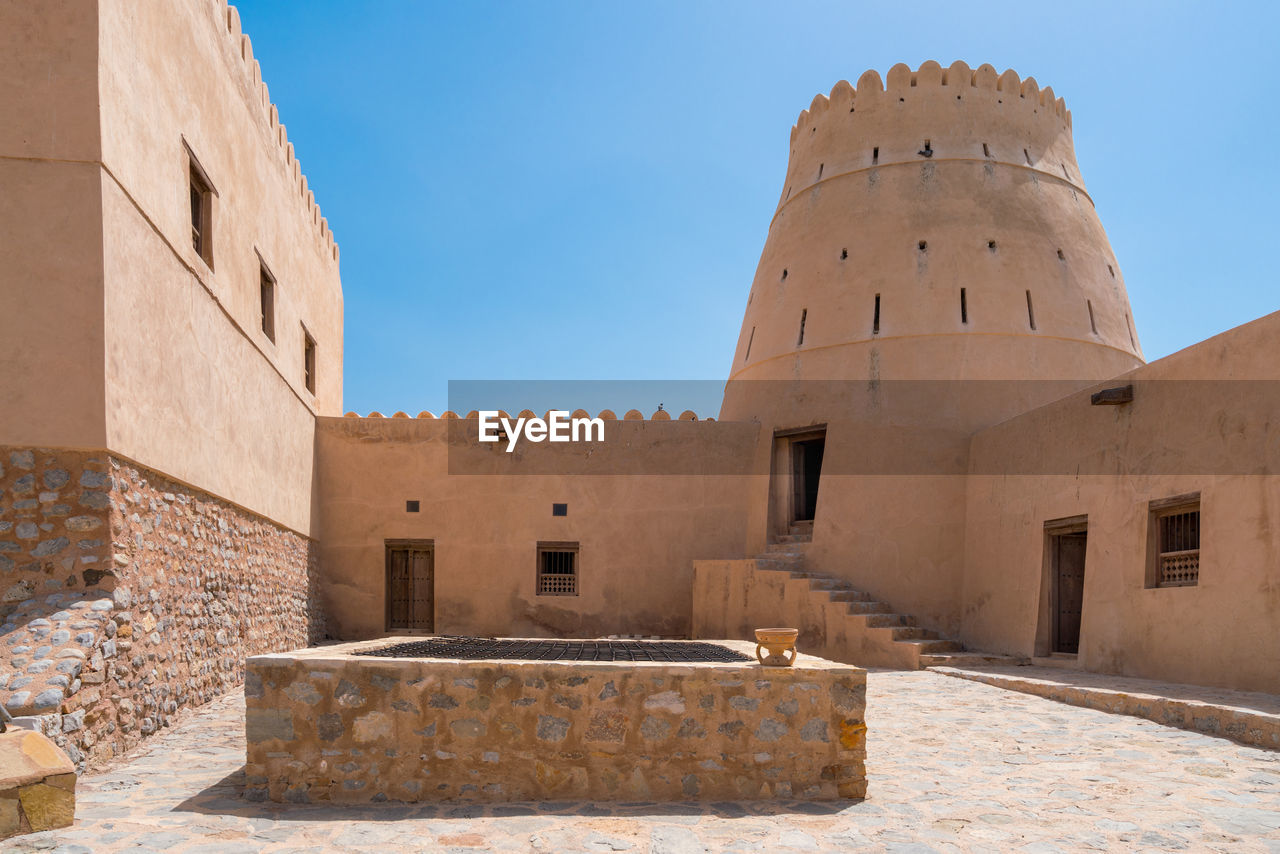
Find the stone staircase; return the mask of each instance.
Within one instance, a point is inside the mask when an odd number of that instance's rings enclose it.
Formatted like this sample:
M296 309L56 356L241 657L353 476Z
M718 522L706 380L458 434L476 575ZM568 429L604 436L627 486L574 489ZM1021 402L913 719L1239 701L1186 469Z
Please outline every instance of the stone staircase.
M894 608L838 578L806 569L806 553L812 538L812 522L799 522L766 547L766 552L744 561L696 561L694 582L713 587L722 575L728 604L733 611L735 587L744 589L741 605L745 622L725 626L726 636L740 636L750 622L758 626L769 617L800 629L799 649L826 658L860 665L915 669L936 666L964 666L1027 663L1013 657L965 650L961 643L919 625L913 616L896 612ZM717 626L709 625L699 628L695 619L695 636L714 637Z

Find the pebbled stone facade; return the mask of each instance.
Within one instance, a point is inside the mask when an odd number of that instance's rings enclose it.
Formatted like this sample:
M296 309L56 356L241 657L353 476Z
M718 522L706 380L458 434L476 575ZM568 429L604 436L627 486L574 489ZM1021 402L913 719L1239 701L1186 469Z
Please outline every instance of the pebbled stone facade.
M182 709L205 703L242 683L246 656L307 645L325 637L317 592L314 542L226 502L110 455L36 449L0 449L0 461L8 462L0 482L0 599L0 703L63 746L80 770L124 751L169 722Z
M351 652L397 642L386 639L252 658L246 680L247 799L305 802L594 800L645 801L860 798L865 796L865 670L802 655L795 667L765 668L757 664L672 664L652 662L465 661L356 657ZM722 643L750 654L755 645L729 640Z

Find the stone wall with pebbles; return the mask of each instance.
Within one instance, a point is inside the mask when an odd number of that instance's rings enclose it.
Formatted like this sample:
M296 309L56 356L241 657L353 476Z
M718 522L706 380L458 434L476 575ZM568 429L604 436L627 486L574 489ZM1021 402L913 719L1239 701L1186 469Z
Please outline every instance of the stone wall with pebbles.
M865 796L865 670L801 654L795 667L710 663L425 660L354 656L353 651L387 645L386 639L251 658L246 683L246 797L291 802L600 800L643 801L858 798ZM730 640L722 643L750 654L755 645Z
M32 449L0 449L0 462L8 460L0 489L0 589L7 591L0 606L0 703L64 747L80 769L124 751L169 722L180 709L205 703L242 683L246 656L303 646L325 637L316 590L316 556L313 542L233 505L108 455Z
M109 528L110 484L106 454L0 447L0 618L5 618L26 600L60 593L83 596L110 586L111 565Z

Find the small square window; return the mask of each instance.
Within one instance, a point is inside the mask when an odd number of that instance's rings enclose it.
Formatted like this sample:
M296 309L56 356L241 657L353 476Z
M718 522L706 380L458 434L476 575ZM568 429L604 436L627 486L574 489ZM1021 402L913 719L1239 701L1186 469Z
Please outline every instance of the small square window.
M274 312L276 280L260 258L260 324L263 332L274 344L275 340L275 319Z
M539 543L537 550L537 584L536 593L540 596L578 596L578 561L579 547L578 543Z
M420 512L420 500L406 500L406 513L416 513Z
M553 503L552 512L553 517L563 517L567 516L567 503Z
M1196 494L1152 503L1150 507L1149 528L1149 555L1146 587L1155 588L1197 586L1200 566L1200 496Z
M303 355L304 367L304 382L307 390L314 395L316 390L316 342L304 328L304 351Z

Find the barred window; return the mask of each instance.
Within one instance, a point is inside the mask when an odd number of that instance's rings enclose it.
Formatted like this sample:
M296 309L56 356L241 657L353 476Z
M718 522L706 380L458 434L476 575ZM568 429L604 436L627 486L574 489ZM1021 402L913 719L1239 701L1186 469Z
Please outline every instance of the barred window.
M1152 503L1151 509L1151 556L1148 574L1148 587L1181 587L1197 585L1200 565L1200 512L1199 495Z
M578 596L578 557L579 547L577 543L539 543L537 554L537 595L562 596Z

